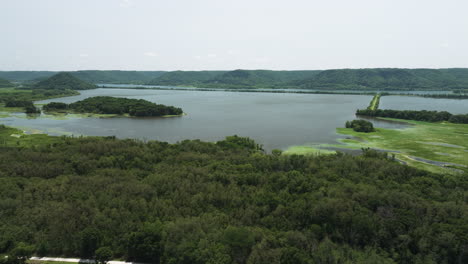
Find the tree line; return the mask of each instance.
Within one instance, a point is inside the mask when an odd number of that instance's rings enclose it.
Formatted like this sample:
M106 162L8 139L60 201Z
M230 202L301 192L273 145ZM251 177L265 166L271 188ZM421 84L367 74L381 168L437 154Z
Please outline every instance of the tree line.
M6 101L5 106L6 107L20 107L24 108L25 113L30 114L41 113L40 109L36 108L33 103L32 101L14 100L13 100Z
M365 109L361 109L356 111L356 115L364 116L377 117L383 117L400 119L421 121L432 122L438 122L447 121L453 123L468 124L468 114L459 114L455 115L450 113L446 111L432 111L422 110L418 111L414 110L401 110L379 109L375 110Z
M35 135L12 138L13 129L0 125L0 193L0 255L17 256L26 247L39 256L102 257L111 254L113 258L152 263L295 263L465 263L468 259L468 174L442 175L420 170L394 162L383 153L367 150L360 157L343 154L315 156L281 155L280 150L268 155L251 139L233 136L216 143L188 140L175 144L155 141L121 140L111 137L50 137Z

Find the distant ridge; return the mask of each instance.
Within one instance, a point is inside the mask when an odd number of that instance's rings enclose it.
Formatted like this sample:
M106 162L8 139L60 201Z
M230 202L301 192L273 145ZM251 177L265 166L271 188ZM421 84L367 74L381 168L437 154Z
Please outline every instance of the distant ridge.
M284 88L326 90L440 90L468 89L468 68L428 69L378 68L371 69L342 69L320 70L288 71L258 70L245 70L241 69L230 71L103 71L95 70L68 72L72 75L84 81L92 83L128 84L145 84L173 86L188 86L214 88L250 89L255 88ZM18 71L16 72L0 72L0 77L11 81L28 82L49 77L57 72L38 72Z
M165 73L165 71L131 71L109 70L85 70L81 71L73 71L68 73L84 81L92 83L125 83L142 84L147 83ZM53 71L0 71L0 78L6 79L11 81L24 82L31 82L44 80L58 73Z
M395 89L399 90L422 89L455 89L468 87L468 69L446 69L442 70L430 69L408 69L379 68L375 69L351 69L329 70L322 71L313 78L299 82L299 85L307 89L377 89L390 90Z
M171 72L167 72L156 78L150 81L149 84L158 85L192 85L201 84L209 81L216 78L221 75L228 71L173 71Z
M96 85L85 82L75 77L71 74L66 72L63 72L56 74L49 78L45 80L39 82L32 86L35 89L42 89L49 90L47 89L62 90L80 90L95 89Z
M182 85L202 87L235 88L294 88L301 89L334 90L340 89L345 90L373 90L377 89L388 90L416 90L420 89L437 90L446 90L468 88L468 69L409 69L378 68L374 69L345 69L314 71L281 71L259 70L237 70L225 72L220 72L211 78L203 72L189 72L179 71L166 73L150 82L150 84L161 85ZM204 79L194 76L199 76L204 75Z

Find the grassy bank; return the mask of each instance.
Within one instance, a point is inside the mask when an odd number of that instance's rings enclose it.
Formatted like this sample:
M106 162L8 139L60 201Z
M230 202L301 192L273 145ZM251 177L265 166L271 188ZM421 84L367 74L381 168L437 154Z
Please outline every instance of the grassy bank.
M402 162L414 167L440 173L468 171L468 125L464 124L454 124L446 122L438 123L434 123L393 119L386 119L389 120L405 122L411 125L407 128L403 129L391 129L377 128L375 133L366 133L356 132L352 129L342 128L337 128L337 133L348 136L346 138L338 140L339 144L322 144L315 146L294 146L287 149L284 154L312 155L327 154L336 149L340 149L345 152L351 150L359 150L363 148L371 148L387 152Z
M292 154L299 155L317 155L332 154L336 153L336 151L320 148L320 146L291 146L286 150L282 153L288 155L294 155Z
M366 109L374 111L378 109L381 96L381 94L376 94L373 98L368 108Z
M453 171L452 168L464 170L468 167L468 125L460 124L454 124L446 122L436 123L390 119L391 120L406 122L413 125L405 129L389 129L377 128L377 131L373 133L362 133L356 132L351 129L342 128L338 128L337 132L341 134L352 136L353 137L340 141L348 147L360 149L369 147L376 149L388 150L400 160L412 166L432 171L441 172Z
M0 146L7 147L33 147L49 145L55 143L62 142L61 137L57 137L49 136L45 134L41 134L41 131L37 131L36 135L33 130L32 133L28 134L18 128L6 127L0 124Z

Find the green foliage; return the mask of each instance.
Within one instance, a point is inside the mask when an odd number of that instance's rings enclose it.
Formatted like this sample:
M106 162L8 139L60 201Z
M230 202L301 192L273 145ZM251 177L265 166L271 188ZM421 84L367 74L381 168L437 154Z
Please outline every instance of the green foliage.
M223 242L231 248L231 257L238 263L246 263L246 260L250 253L252 247L255 243L254 237L252 233L244 227L238 227L228 226L224 232L223 237Z
M0 71L0 78L6 79L10 81L24 82L42 78L47 78L57 73L58 72L44 71Z
M26 244L22 242L19 242L16 247L9 251L7 255L3 257L2 255L0 261L1 264L25 264L27 261L32 255L34 251L34 247Z
M309 78L315 75L317 71L281 71L259 70L234 70L223 74L218 76L213 79L206 82L207 86L221 87L240 88L245 87L249 88L258 87L272 87L284 85L290 82L300 79L304 79Z
M99 246L101 239L100 233L97 229L92 227L89 227L84 229L84 230L80 232L80 247L81 245L80 253L80 257L89 259L94 257L95 253Z
M355 131L358 132L362 132L367 133L374 132L375 130L372 123L366 120L358 119L357 120L349 121L346 122L345 127L347 128L351 128Z
M131 116L143 117L148 116L182 115L183 113L182 109L171 106L167 106L150 102L142 99L133 99L104 96L98 96L96 97L91 97L68 105L68 109L69 109L75 112L84 113L111 114L128 114ZM55 102L53 106L47 104L47 108L58 105Z
M373 98L370 104L367 109L368 110L377 110L379 107L380 100L381 94L376 94Z
M45 80L39 82L33 85L33 89L54 90L80 90L95 89L96 87L95 85L85 82L73 76L72 74L64 72L56 74Z
M83 71L69 72L74 76L84 81L95 83L122 83L189 86L224 88L295 88L329 90L373 90L377 89L386 90L438 90L442 89L451 90L462 90L468 88L468 69L400 69L378 68L376 69L346 69L315 71L280 71L258 70L210 71L174 71L170 72L154 71ZM0 72L0 78L22 82L48 78L58 72L40 72L14 71L12 72Z
M401 90L428 89L455 89L468 86L468 70L458 71L454 69L441 70L431 69L397 69L383 68L381 69L348 69L330 70L322 71L313 78L304 82L302 86L309 89L364 89Z
M5 103L5 107L26 107L33 106L33 102L31 101L12 100L11 100Z
M52 102L43 106L43 109L46 111L58 111L67 110L68 108L68 104L60 102Z
M226 73L223 71L174 71L165 73L151 81L150 84L157 85L189 85L200 84L204 82L212 79L221 74Z
M0 103L4 103L10 101L30 101L41 100L60 97L75 95L80 94L76 91L72 90L26 90L16 88L18 89L12 89L7 92L3 92L0 88Z
M159 263L162 256L163 252L162 238L163 226L161 222L154 223L144 223L140 230L130 233L127 239L127 259L131 261L139 261L147 263Z
M191 71L176 71L166 73L150 82L150 84L161 85L180 85L204 87L227 88L255 88L259 87L263 88L270 87L279 87L284 88L284 85L291 85L288 83L298 80L310 78L319 71L281 71L259 70L235 70L233 71L201 71L197 72Z
M33 103L32 101L26 101L10 100L5 103L5 107L23 107L25 111L26 112L24 113L31 114L41 113L40 109L36 108Z
M248 149L254 151L263 151L263 150L262 146L258 144L253 140L249 138L245 137L240 137L236 135L232 136L230 136L226 137L226 139L222 141L218 141L216 144L221 147L227 149L241 149L243 150Z
M110 247L101 247L95 251L95 260L100 264L106 264L112 258L113 254L113 252Z
M147 83L155 78L160 76L166 72L160 71L105 71L91 70L87 70L83 71L69 72L75 77L87 82L94 83L112 83L135 84L142 84Z
M394 118L399 119L420 121L431 122L437 122L448 121L452 123L468 124L468 114L464 114L454 115L448 112L444 111L431 111L423 110L419 111L411 110L398 110L380 109L374 110L365 109L361 110L357 110L356 115L364 116Z
M315 71L279 71L257 70L237 70L225 72L187 72L179 71L166 73L150 82L151 84L164 85L186 85L202 87L231 88L294 88L328 90L374 90L378 89L385 90L416 90L420 89L424 90L457 89L468 87L468 69L395 69L384 68L380 69L346 69Z
M97 249L108 245L114 257L135 261L158 263L339 263L455 263L465 258L468 239L468 207L467 203L468 179L467 174L441 175L419 170L394 162L383 154L370 151L361 156L341 154L320 156L264 155L250 140L232 137L219 144L188 140L175 144L154 141L146 142L94 137L58 137L29 144L21 143L36 136L11 137L12 129L0 126L0 137L8 141L0 145L0 254L5 254L27 241L44 255L77 257L97 253ZM15 148L16 140L22 144Z
M109 71L93 70L86 70L82 71L69 72L75 77L87 82L94 83L108 83L141 84L146 83L156 78L165 73L162 71L125 71L113 70ZM6 79L12 81L22 82L23 83L44 80L58 73L59 72L45 71L0 71L0 78Z
M0 88L9 87L13 87L14 85L10 82L9 81L4 79L0 79Z
M25 107L25 113L30 114L40 114L41 112L41 110L40 109L35 107L36 106L29 106Z

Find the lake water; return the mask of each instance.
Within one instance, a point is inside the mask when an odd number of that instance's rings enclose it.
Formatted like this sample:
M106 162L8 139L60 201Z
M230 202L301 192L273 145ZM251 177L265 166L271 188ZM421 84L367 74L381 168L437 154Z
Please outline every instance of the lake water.
M379 108L382 109L405 110L426 110L447 111L454 114L468 114L468 100L454 99L448 99L430 98L407 96L382 96L380 102Z
M335 143L336 139L340 137L334 130L338 127L343 127L345 122L355 118L354 112L359 108L367 107L372 97L361 95L321 95L311 94L243 93L203 91L137 90L133 89L94 89L96 90L80 91L82 95L42 101L36 103L47 103L52 101L69 103L89 97L103 95L142 99L158 103L180 107L186 112L186 116L170 118L80 118L64 120L56 120L47 118L25 119L20 116L0 119L0 123L16 127L28 127L51 133L62 131L70 132L76 135L88 135L105 136L114 135L121 138L134 138L175 142L187 139L200 139L206 141L216 141L230 135L249 136L269 150L276 148L283 149L293 145L298 145L322 143Z
M452 94L452 91L442 90L433 90L423 91L425 90L417 91L407 91L403 90L401 91L397 90L393 91L371 90L327 90L305 89L294 89L290 88L286 89L278 88L258 88L252 89L252 90L268 92L323 92L346 93L352 93L356 94L365 93L379 93L383 92L391 94L407 94L411 95L420 94ZM99 83L98 87L126 88L139 88L143 89L148 88L153 88L173 90L174 89L195 91L199 91L205 89L216 90L214 89L225 90L229 90L234 91L237 89L217 88L206 88L190 87L172 86L150 85L126 84L111 84ZM250 88L242 88L241 89L247 90Z
M346 121L355 119L354 111L368 106L373 96L361 95L340 95L310 94L229 92L215 91L189 91L137 89L94 89L96 90L80 91L82 95L41 101L35 103L62 102L69 103L93 96L111 96L143 99L157 103L181 107L187 114L186 116L170 118L74 118L62 120L41 117L34 119L26 119L24 114L18 114L13 117L0 118L0 123L10 126L38 129L50 134L57 134L61 132L69 132L75 135L106 136L114 135L120 138L136 138L146 140L159 140L173 143L187 139L200 139L204 141L218 141L230 135L248 136L264 146L265 150L284 149L294 145L310 145L326 143L334 143L343 136L336 134L336 127L343 127ZM382 107L394 109L426 109L447 110L454 113L463 112L466 107L462 100L437 99L399 96L383 96L381 103ZM375 127L398 128L407 127L403 124L373 120Z

